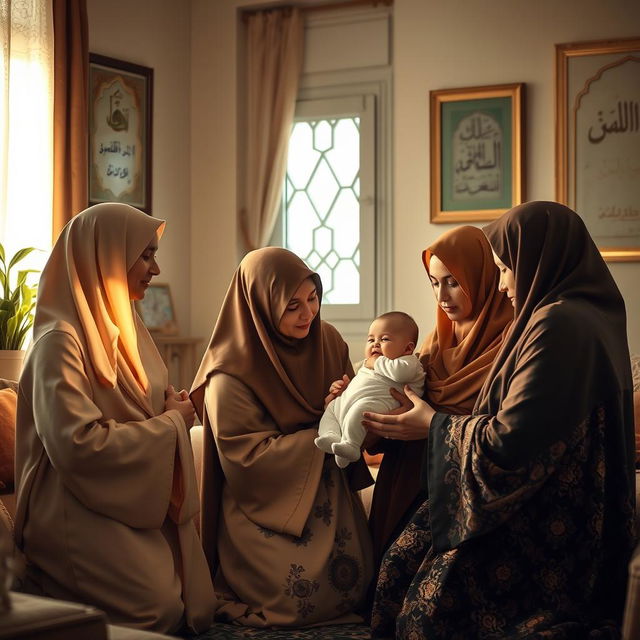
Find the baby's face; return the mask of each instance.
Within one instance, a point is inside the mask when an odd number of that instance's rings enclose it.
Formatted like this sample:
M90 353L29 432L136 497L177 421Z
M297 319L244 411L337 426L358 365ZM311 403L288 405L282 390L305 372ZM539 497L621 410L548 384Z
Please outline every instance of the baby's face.
M365 359L375 355L382 355L390 359L394 359L404 355L409 355L413 352L415 345L407 334L407 332L402 330L397 324L387 319L376 319L370 326L365 348Z

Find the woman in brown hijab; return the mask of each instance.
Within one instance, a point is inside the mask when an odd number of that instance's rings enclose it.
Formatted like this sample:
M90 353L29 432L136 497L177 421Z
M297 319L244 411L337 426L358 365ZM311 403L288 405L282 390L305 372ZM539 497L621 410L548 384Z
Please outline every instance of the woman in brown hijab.
M485 228L500 274L500 287L514 304L515 320L486 380L471 416L452 416L436 411L414 396L412 409L399 416L368 415L370 429L379 435L410 439L428 430L428 498L385 556L379 577L372 620L374 638L412 637L445 638L619 638L627 568L634 538L632 386L623 299L580 217L565 206L549 202L530 202L512 210Z
M351 370L347 346L333 327L321 321L319 311L322 292L321 279L290 251L267 247L250 253L240 263L226 296L205 355L190 394L204 425L202 512L202 538L220 604L216 619L254 627L297 627L324 623L360 621L354 611L361 605L372 574L371 549L365 514L355 491L372 482L361 460L350 477L313 444L329 384Z
M209 573L193 522L198 510L195 472L188 431L195 416L185 391L177 394L167 381L167 371L151 338L134 309L132 301L142 299L151 279L160 272L154 256L165 224L125 204L99 204L77 215L65 226L55 245L40 280L34 327L34 340L20 380L16 432L16 473L18 492L15 537L27 560L29 587L48 596L90 604L104 610L112 623L165 632L186 628L198 632L210 626L215 601Z
M501 344L505 329L513 319L513 308L504 294L498 291L498 275L492 256L491 247L483 232L475 227L462 226L446 232L422 253L422 259L438 303L435 330L425 340L420 350L420 358L426 373L424 398L439 411L452 414L469 415ZM421 469L425 440L404 441L383 439L378 442L375 452L385 452L376 480L370 518L375 557L378 563L387 547L402 530L424 499L420 484Z

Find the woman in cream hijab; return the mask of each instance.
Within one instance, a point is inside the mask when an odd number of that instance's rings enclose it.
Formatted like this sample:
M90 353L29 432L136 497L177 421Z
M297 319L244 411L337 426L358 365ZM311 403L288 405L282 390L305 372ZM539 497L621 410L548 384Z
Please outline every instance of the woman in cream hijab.
M125 204L100 204L83 211L68 223L55 244L40 281L34 328L34 343L28 354L19 387L16 445L16 471L18 498L15 532L17 543L26 556L29 588L52 597L91 604L105 611L110 622L169 633L185 627L196 632L210 626L215 601L207 568L193 522L198 510L196 484L188 431L195 415L185 392L177 393L167 382L167 371L151 338L134 309L132 301L143 297L150 280L160 272L154 256L165 224Z
M313 444L330 383L351 369L346 344L332 326L320 321L319 311L322 294L321 280L296 256L285 249L267 248L251 252L243 259L232 280L192 390L192 398L204 425L202 537L220 604L215 619L253 627L295 627L362 620L354 613L362 603L372 574L371 550L364 511L354 491L372 482L364 463L356 464L349 476Z
M482 230L471 226L461 226L445 232L422 253L422 260L438 303L435 329L425 340L420 350L420 359L426 373L424 398L437 410L453 414L470 414L486 377L502 343L503 337L513 318L513 308L504 293L498 291L498 275L492 256L491 247ZM370 520L376 558L380 560L385 549L400 532L424 499L421 489L421 469L426 440L403 441L391 438L379 440L376 450L384 453L374 492Z

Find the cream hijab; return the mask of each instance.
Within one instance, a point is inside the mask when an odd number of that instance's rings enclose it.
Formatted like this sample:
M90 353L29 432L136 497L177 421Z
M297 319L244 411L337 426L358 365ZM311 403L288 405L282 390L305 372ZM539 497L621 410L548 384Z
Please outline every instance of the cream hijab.
M455 414L470 414L480 390L502 343L505 328L510 325L513 318L513 309L505 294L498 291L499 274L493 260L490 244L481 230L471 226L460 226L445 233L423 252L423 265L428 273L431 255L435 255L443 262L472 303L472 315L476 318L460 342L456 342L453 323L441 308L437 309L436 329L427 337L420 350L420 357L426 372L426 398L439 410Z
M153 239L161 237L166 222L147 215L126 204L105 203L90 207L76 216L65 226L57 240L40 279L34 325L34 342L50 330L66 330L69 324L74 329L88 363L100 385L115 388L119 382L149 415L154 415L149 381L146 371L164 370L164 366L148 332L140 320L129 297L127 273Z

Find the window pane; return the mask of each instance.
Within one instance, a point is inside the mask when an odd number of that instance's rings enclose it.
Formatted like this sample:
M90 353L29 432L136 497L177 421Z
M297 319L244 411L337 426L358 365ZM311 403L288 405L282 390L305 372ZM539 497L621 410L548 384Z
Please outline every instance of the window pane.
M360 242L360 215L359 194L360 148L359 117L296 122L291 136L284 193L284 246L297 254L321 275L324 291L323 304L360 304L359 250Z

